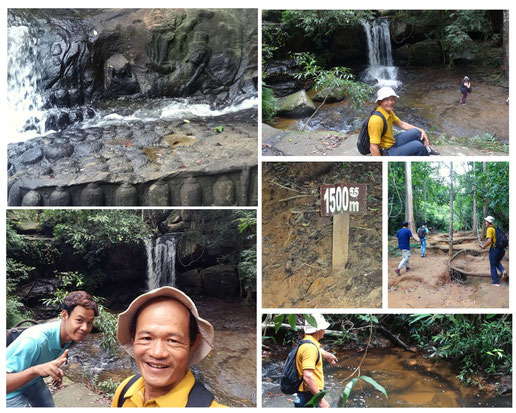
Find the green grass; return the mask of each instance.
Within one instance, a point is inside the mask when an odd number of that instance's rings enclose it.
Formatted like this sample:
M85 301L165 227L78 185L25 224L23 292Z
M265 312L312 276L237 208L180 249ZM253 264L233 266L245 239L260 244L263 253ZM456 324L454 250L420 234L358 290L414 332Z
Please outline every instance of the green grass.
M489 133L485 133L470 138L468 137L459 137L453 136L449 137L445 135L442 135L432 138L432 144L440 146L463 146L476 149L481 149L507 153L509 152L509 145L500 143L495 136Z

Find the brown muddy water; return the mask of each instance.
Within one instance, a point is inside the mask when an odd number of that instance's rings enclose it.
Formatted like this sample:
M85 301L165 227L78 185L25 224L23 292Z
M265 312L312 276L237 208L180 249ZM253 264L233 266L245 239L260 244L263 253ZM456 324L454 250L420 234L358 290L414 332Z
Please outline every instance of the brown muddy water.
M201 379L208 389L212 392L219 403L231 407L256 407L256 311L255 306L236 302L232 303L213 298L203 297L195 300L200 316L211 322L215 330L215 336L214 347L210 354L197 365L192 367L194 374ZM114 356L101 347L101 339L99 334L92 334L86 341L76 343L70 351L69 363L64 369L65 375L75 382L81 382L85 381L98 383L109 380L119 383L129 376L139 372L135 363L121 348Z
M443 361L436 363L417 354L408 352L397 348L386 350L370 350L361 368L361 375L370 376L385 388L389 399L365 382L356 383L345 407L506 407L512 407L512 395L499 396L480 391L477 387L467 386L459 381L451 364ZM349 376L359 364L364 353L348 352L337 352L338 362L335 366L324 365L326 397L332 407L341 407L341 396ZM292 396L283 395L278 387L283 361L264 361L262 375L262 407L293 407Z
M400 119L425 129L430 139L443 135L447 137L470 138L488 133L494 136L501 143L508 143L509 135L509 105L505 103L509 93L506 88L481 82L473 82L472 87L473 91L468 97L466 106L459 105L461 96L459 88L463 74L442 69L420 68L416 69L399 69L399 77L403 85L396 89L400 97L397 101L394 111ZM362 122L376 106L372 102L357 110L350 107L347 100L340 102L324 105L309 122L305 130L321 131L352 132L358 130ZM271 123L273 127L284 130L300 130L310 118L294 119L275 117ZM321 104L316 102L316 108Z

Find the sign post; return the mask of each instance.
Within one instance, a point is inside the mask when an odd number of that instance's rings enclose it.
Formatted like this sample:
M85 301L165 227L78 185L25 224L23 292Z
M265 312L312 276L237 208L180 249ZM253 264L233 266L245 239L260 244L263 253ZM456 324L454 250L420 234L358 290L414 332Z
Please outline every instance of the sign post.
M343 270L348 261L349 233L349 218L351 214L365 214L367 211L367 185L355 183L339 183L331 185L321 185L321 216L333 216L332 270Z

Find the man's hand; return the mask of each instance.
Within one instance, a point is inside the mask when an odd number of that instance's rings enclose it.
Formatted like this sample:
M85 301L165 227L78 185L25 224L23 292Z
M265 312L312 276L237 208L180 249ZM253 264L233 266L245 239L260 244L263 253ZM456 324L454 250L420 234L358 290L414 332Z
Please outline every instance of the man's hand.
M423 141L424 146L429 146L429 141L426 133L423 129L419 128L417 129L421 132L421 136L420 140Z
M335 355L331 354L330 353L327 359L328 362L333 365L337 363L338 361L337 357Z
M61 385L63 376L63 372L60 368L67 360L69 350L67 349L60 357L52 361L43 364L37 365L33 367L35 373L39 376L44 378L50 376L51 376L57 386Z

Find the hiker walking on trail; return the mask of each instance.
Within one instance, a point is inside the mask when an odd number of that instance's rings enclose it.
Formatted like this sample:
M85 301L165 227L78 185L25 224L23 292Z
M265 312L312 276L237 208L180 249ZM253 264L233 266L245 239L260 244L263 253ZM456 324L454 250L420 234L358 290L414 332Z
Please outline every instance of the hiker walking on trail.
M462 92L462 97L461 102L460 100L461 105L466 105L466 100L468 93L472 93L471 83L469 77L465 76L462 81L462 83L460 88L461 94Z
M505 270L501 263L501 261L505 254L505 249L507 245L507 238L504 232L494 226L495 219L491 215L484 218L487 225L486 236L486 242L479 245L484 250L488 245L490 248L489 253L490 271L492 279L491 285L496 286L500 286L497 270L500 272L502 279L505 275Z
M199 316L196 306L188 296L178 289L166 286L142 294L131 303L127 310L118 316L117 337L121 345L135 360L140 374L131 376L122 382L117 389L113 398L112 407L226 407L216 402L212 394L193 375L190 366L199 362L206 357L213 347L214 330L211 324Z
M421 244L421 257L425 257L426 255L425 254L427 242L426 237L429 232L426 221L424 222L421 227L417 230L417 234Z
M412 233L408 227L409 223L405 220L402 224L402 228L398 231L396 236L398 239L398 247L402 253L402 259L395 271L398 275L401 275L401 269L406 266L406 272L410 271L410 241L413 237Z
M431 148L429 142L426 132L422 129L400 120L395 114L393 110L398 96L392 88L388 87L383 87L378 90L376 102L379 106L370 118L368 124L368 129L370 144L370 151L372 156L419 156L438 155L441 154ZM393 131L393 124L404 131L394 136Z
M82 291L74 291L67 295L62 302L61 320L39 324L27 329L22 333L6 348L6 379L7 407L56 407L52 396L43 378L51 376L56 385L60 386L63 378L63 372L60 367L67 362L69 348L72 342L85 340L92 329L94 317L98 315L98 306L89 293Z
M314 327L305 320L304 330L305 334L302 341L307 341L298 346L296 357L296 366L298 374L302 381L298 388L297 395L294 399L294 403L295 407L304 407L314 396L324 389L323 360L331 364L337 364L337 357L321 348L320 340L324 337L325 331L330 325L321 314L313 314L318 327ZM330 406L324 396L317 407L329 408Z

